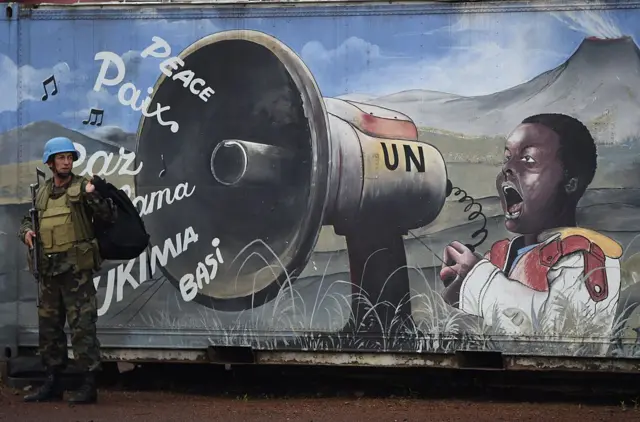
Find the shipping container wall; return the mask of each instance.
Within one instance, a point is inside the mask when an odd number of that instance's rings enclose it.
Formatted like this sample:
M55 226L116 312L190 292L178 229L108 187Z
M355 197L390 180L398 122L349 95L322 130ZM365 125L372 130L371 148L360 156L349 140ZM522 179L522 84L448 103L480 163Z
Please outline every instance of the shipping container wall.
M18 288L21 275L21 265L20 242L12 232L21 209L16 199L19 176L19 133L16 129L21 125L17 111L19 102L18 85L18 25L14 15L5 13L5 7L0 5L0 132L2 132L0 143L0 225L0 359L4 356L9 357L16 354L18 333Z
M478 7L414 3L399 5L159 8L150 6L46 7L26 10L0 22L0 132L0 303L0 342L8 347L37 345L36 284L27 269L26 248L16 237L21 218L29 210L29 188L40 166L44 142L55 136L70 137L80 153L75 173L101 176L129 193L151 235L151 248L133 261L107 261L93 279L99 299L99 336L104 347L202 348L211 345L247 345L260 349L449 352L456 350L498 350L508 353L566 356L638 356L640 277L640 85L640 9L623 2L571 10L544 1L544 6L507 4Z

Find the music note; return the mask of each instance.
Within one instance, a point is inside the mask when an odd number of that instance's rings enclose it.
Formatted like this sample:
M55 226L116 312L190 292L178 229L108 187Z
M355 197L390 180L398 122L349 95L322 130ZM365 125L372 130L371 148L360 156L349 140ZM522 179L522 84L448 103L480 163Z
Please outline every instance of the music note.
M83 124L89 124L99 126L101 126L103 121L104 111L105 110L99 109L91 108L89 117L88 119L83 121ZM99 116L100 120L98 123L97 121Z
M161 178L163 177L166 172L166 165L165 163L163 154L161 154L161 161L163 166L163 170L160 171L159 176Z
M49 95L47 91L47 85L53 83L54 87L51 93L52 96L54 96L58 93L58 89L54 74L53 76L52 74L51 76L44 80L43 82L43 86L45 93L42 97L42 101L46 101L48 99Z

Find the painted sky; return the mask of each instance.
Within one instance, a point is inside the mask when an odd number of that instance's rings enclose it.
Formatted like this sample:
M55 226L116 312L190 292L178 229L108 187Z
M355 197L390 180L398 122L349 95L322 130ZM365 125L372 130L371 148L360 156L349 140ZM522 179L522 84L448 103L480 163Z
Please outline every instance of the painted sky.
M409 89L423 89L469 96L488 94L520 84L564 62L586 36L614 37L628 34L638 39L640 10L585 11L553 14L547 12L309 17L252 17L251 11L241 18L217 18L209 11L206 19L176 19L175 11L171 16L155 14L152 19L132 19L52 20L22 20L21 56L18 60L16 22L0 21L0 127L0 132L38 120L51 120L76 130L84 131L87 127L82 124L91 106L105 109L104 126L116 125L129 132L136 130L140 114L118 103L116 96L118 87L111 87L100 92L91 91L101 63L93 58L98 51L110 51L121 55L126 62L127 73L123 83L131 81L144 93L158 79L160 59L139 57L139 52L149 45L153 36L158 35L170 43L175 55L202 36L228 29L255 29L275 36L299 54L314 75L324 96L337 96L349 93L383 95ZM42 81L53 72L56 76L60 93L46 102L39 100L43 93ZM17 74L21 73L21 93L17 94ZM21 115L18 120L18 104Z

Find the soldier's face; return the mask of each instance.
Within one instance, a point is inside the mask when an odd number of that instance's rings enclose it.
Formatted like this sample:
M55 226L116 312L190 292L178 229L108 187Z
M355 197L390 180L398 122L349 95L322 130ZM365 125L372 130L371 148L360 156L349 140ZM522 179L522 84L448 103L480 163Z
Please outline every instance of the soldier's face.
M69 175L72 169L73 165L73 153L61 153L54 156L54 157L52 166L56 173L61 177L65 177Z
M497 178L497 187L506 219L505 226L510 232L522 234L538 234L542 231L553 227L567 204L563 166L560 157L560 139L556 133L543 125L535 124L521 124L509 136L505 145L503 166Z

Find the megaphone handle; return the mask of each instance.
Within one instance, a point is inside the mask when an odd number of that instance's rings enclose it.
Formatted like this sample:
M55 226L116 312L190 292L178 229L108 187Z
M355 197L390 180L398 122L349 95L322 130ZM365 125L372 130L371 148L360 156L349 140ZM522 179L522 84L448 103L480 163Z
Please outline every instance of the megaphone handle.
M403 236L399 233L388 233L382 232L378 229L363 229L355 233L347 234L346 238L352 287L352 301L353 323L355 330L359 332L367 331L388 333L392 324L401 326L407 318L411 318L410 287L407 267L406 254ZM364 318L372 305L376 307L366 322ZM345 332L352 328L347 326ZM377 322L379 317L382 326Z

